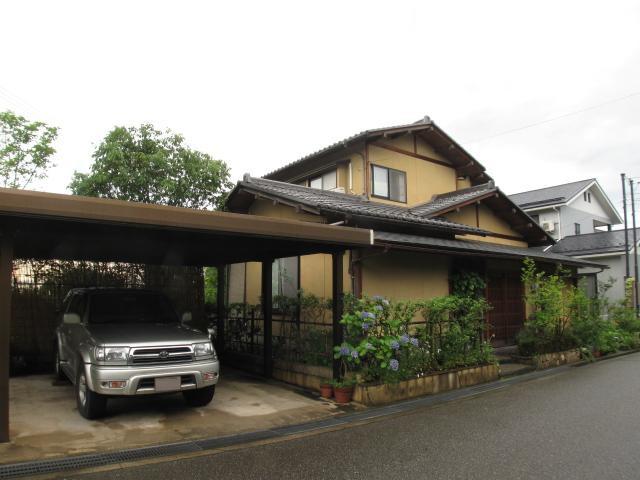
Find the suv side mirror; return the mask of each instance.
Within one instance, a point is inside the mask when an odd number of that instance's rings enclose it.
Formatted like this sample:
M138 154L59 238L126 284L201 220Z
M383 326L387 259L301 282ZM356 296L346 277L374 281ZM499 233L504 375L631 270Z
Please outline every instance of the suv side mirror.
M65 313L63 316L63 323L66 324L80 324L81 320L80 316L76 313Z
M182 315L181 319L181 323L186 324L184 323L188 323L192 321L192 313L190 312L184 312Z

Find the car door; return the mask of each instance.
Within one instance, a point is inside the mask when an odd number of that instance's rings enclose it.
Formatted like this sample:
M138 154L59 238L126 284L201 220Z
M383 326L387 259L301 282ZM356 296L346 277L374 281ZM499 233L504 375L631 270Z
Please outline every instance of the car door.
M66 313L74 313L80 316L83 323L77 324L66 324L66 352L65 350L66 359L73 371L74 378L77 373L79 365L79 345L84 341L85 333L85 326L84 326L86 306L86 293L82 292L77 292L70 300L68 309Z

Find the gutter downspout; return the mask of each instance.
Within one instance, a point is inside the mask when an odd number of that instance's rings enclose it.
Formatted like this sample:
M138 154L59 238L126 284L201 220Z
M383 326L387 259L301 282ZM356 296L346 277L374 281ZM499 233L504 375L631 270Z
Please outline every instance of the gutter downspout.
M557 207L554 206L553 209L557 214L558 220L558 231L559 229L558 236L558 240L559 242L562 238L562 225L560 212Z

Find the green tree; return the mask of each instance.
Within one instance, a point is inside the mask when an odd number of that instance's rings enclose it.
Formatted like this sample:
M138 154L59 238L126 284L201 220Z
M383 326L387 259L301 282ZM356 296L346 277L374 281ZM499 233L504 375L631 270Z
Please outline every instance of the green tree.
M75 172L69 187L74 194L201 209L221 207L227 190L233 186L229 180L230 172L225 162L213 159L210 155L190 148L186 145L182 136L168 130L164 132L157 130L151 125L146 124L139 127L117 127L108 133L92 155L94 160L89 173Z
M57 137L57 128L48 126L44 123L39 121L31 121L10 111L0 112L0 176L3 187L18 188L26 188L33 180L45 178L48 171L53 165L51 157L56 152L52 145Z

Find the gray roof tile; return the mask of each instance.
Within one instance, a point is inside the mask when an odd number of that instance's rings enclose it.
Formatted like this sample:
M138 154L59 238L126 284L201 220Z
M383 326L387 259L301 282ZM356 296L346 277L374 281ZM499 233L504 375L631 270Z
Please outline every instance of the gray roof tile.
M515 194L510 195L511 200L523 209L565 203L576 195L582 190L596 180L592 178L560 185L553 186Z
M431 201L410 208L409 210L412 214L429 217L442 211L460 204L498 190L492 182L487 183L434 196Z
M394 244L418 246L445 251L474 253L491 255L500 257L523 258L529 257L535 260L577 266L586 266L601 265L588 262L553 252L546 252L536 248L530 248L511 246L479 241L437 238L408 234L374 231L374 244Z
M390 205L368 200L361 196L331 191L323 190L282 182L260 178L245 176L236 188L274 196L284 200L295 202L322 211L359 216L412 224L416 226L450 231L452 233L470 233L482 235L487 234L485 230L437 218L430 218L421 214L413 213L409 207Z
M550 251L567 255L574 256L590 255L608 253L614 253L618 252L623 253L625 249L624 230L617 230L613 231L599 232L588 234L584 234L565 237L551 247ZM629 250L633 245L633 230L629 229L628 233L629 243ZM640 238L640 227L636 231L637 237Z

